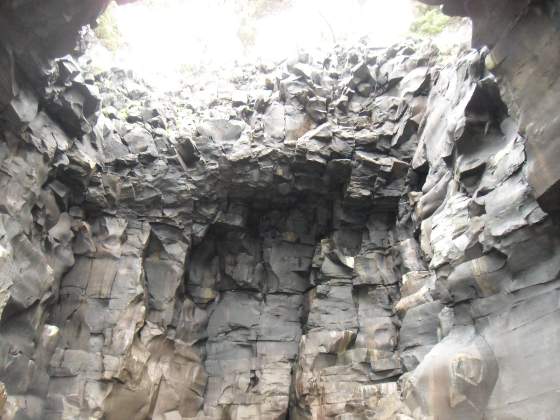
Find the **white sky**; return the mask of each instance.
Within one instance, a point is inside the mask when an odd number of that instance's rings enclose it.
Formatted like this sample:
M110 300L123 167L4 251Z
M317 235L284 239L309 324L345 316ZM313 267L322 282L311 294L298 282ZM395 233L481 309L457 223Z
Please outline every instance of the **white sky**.
M121 32L129 46L126 51L119 51L123 64L134 68L145 77L152 79L154 75L168 77L181 66L207 64L228 65L244 59L243 47L238 37L239 17L234 8L235 0L152 0L149 4L142 1L115 8L114 13ZM391 44L406 34L412 19L412 0L294 0L294 6L286 11L259 20L257 28L257 43L251 53L266 60L278 60L294 54L299 49L307 49L332 42L331 27L338 41L352 41L366 35L378 45Z

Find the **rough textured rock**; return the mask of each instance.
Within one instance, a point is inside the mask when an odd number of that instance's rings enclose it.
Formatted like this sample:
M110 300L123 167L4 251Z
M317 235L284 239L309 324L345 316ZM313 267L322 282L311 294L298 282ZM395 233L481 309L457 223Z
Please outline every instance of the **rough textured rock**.
M470 16L473 21L473 47L489 46L490 52L486 60L488 65L499 78L503 98L508 103L509 109L519 125L519 130L527 137L528 169L529 182L539 202L548 212L557 215L560 208L560 169L556 163L560 154L559 144L556 138L559 123L556 118L549 117L558 107L558 97L552 93L558 89L558 78L556 72L550 70L558 67L557 47L560 42L558 13L560 4L554 0L521 0L513 1L503 0L488 2L476 0L445 0L431 1L421 0L428 4L444 4L443 11L452 15Z
M560 238L557 226L537 201L543 193L534 187L529 147L516 110L489 70L493 60L486 49L470 51L442 69L437 63L437 51L412 41L382 51L362 44L317 58L303 53L278 67L241 68L235 77L193 81L181 91L160 97L130 73L117 69L96 73L69 55L53 62L51 77L36 76L54 50L45 50L40 65L14 53L15 42L7 36L0 51L0 137L0 411L2 419L339 419L518 419L555 418L558 407ZM76 29L104 6L93 2L82 8L70 1L64 25L41 8L26 16L14 2L0 6L23 22L45 14L46 30L20 39L37 49L47 41L59 48L55 35ZM464 14L469 11L458 2L448 2L446 12Z

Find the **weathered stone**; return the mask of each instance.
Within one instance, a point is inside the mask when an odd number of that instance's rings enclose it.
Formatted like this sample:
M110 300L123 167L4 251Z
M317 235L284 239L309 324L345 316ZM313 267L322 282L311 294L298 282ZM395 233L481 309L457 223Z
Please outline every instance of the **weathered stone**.
M106 2L53 4L46 8L10 2L0 5L0 195L0 417L8 419L30 418L279 419L458 419L555 417L558 405L558 286L560 243L555 220L542 210L534 196L549 210L555 210L554 148L550 139L555 123L546 110L553 109L555 36L552 29L553 4L522 2L509 8L502 3L449 1L445 2L444 12L474 15L476 40L490 39L493 51L469 51L443 69L432 67L435 52L412 41L384 50L366 47L336 48L320 60L305 53L258 79L259 69L240 66L240 80L224 77L224 86L216 93L158 95L129 72L116 69L83 77L78 64L68 56L55 61L52 75L40 64L63 54L80 26L96 17ZM524 36L539 44L544 52L532 62L526 60ZM487 30L491 22L512 22L505 37ZM494 65L503 81L487 72Z

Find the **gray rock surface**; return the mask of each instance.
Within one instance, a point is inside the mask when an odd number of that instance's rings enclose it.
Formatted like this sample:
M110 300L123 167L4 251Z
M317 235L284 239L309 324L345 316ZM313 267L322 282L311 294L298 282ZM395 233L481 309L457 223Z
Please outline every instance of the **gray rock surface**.
M476 0L420 0L430 4L443 4L443 11L451 15L470 16L473 20L473 46L477 48L486 46L491 50L485 61L500 80L500 90L509 110L519 125L519 130L527 137L528 180L541 206L557 218L560 210L560 169L556 163L560 152L560 147L556 137L559 123L556 118L548 118L558 107L558 98L554 93L558 86L558 78L555 71L549 71L558 66L557 46L560 42L558 13L559 9L558 1L552 0L541 1L533 0L521 0L513 2L506 0L487 2Z
M52 62L51 77L36 76L47 68L13 52L22 40L37 48L63 31L73 31L101 10L103 2L91 2L92 10L69 1L65 25L41 8L26 16L14 2L0 6L3 19L14 14L23 23L45 20L46 29L20 39L2 38L0 53L0 317L0 415L2 419L378 419L553 419L559 407L559 309L560 238L556 221L539 206L532 179L532 165L510 101L502 98L497 79L488 71L488 50L469 51L444 68L438 65L437 52L427 45L411 42L381 50L362 44L317 57L303 54L275 67L242 67L236 77L213 76L186 84L183 90L159 96L131 73L117 69L93 73L86 60L67 56ZM458 14L457 2L449 2L445 11ZM56 54L45 49L43 59ZM11 35L11 25L0 31Z

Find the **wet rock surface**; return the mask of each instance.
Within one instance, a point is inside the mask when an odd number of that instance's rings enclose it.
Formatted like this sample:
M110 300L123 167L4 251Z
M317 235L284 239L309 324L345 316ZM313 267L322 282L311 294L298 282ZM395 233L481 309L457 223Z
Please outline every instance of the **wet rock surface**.
M302 54L278 66L243 67L231 78L212 76L186 84L181 91L159 96L127 70L96 71L68 56L54 61L48 84L15 71L13 54L2 60L0 135L0 409L3 419L350 419L510 419L554 418L558 407L558 321L560 256L558 228L537 202L529 181L525 139L501 95L496 79L486 68L486 50L468 52L444 69L437 65L437 52L425 45L412 42L382 50L363 45L336 50L323 58ZM4 86L15 86L16 72L18 91L4 100Z

